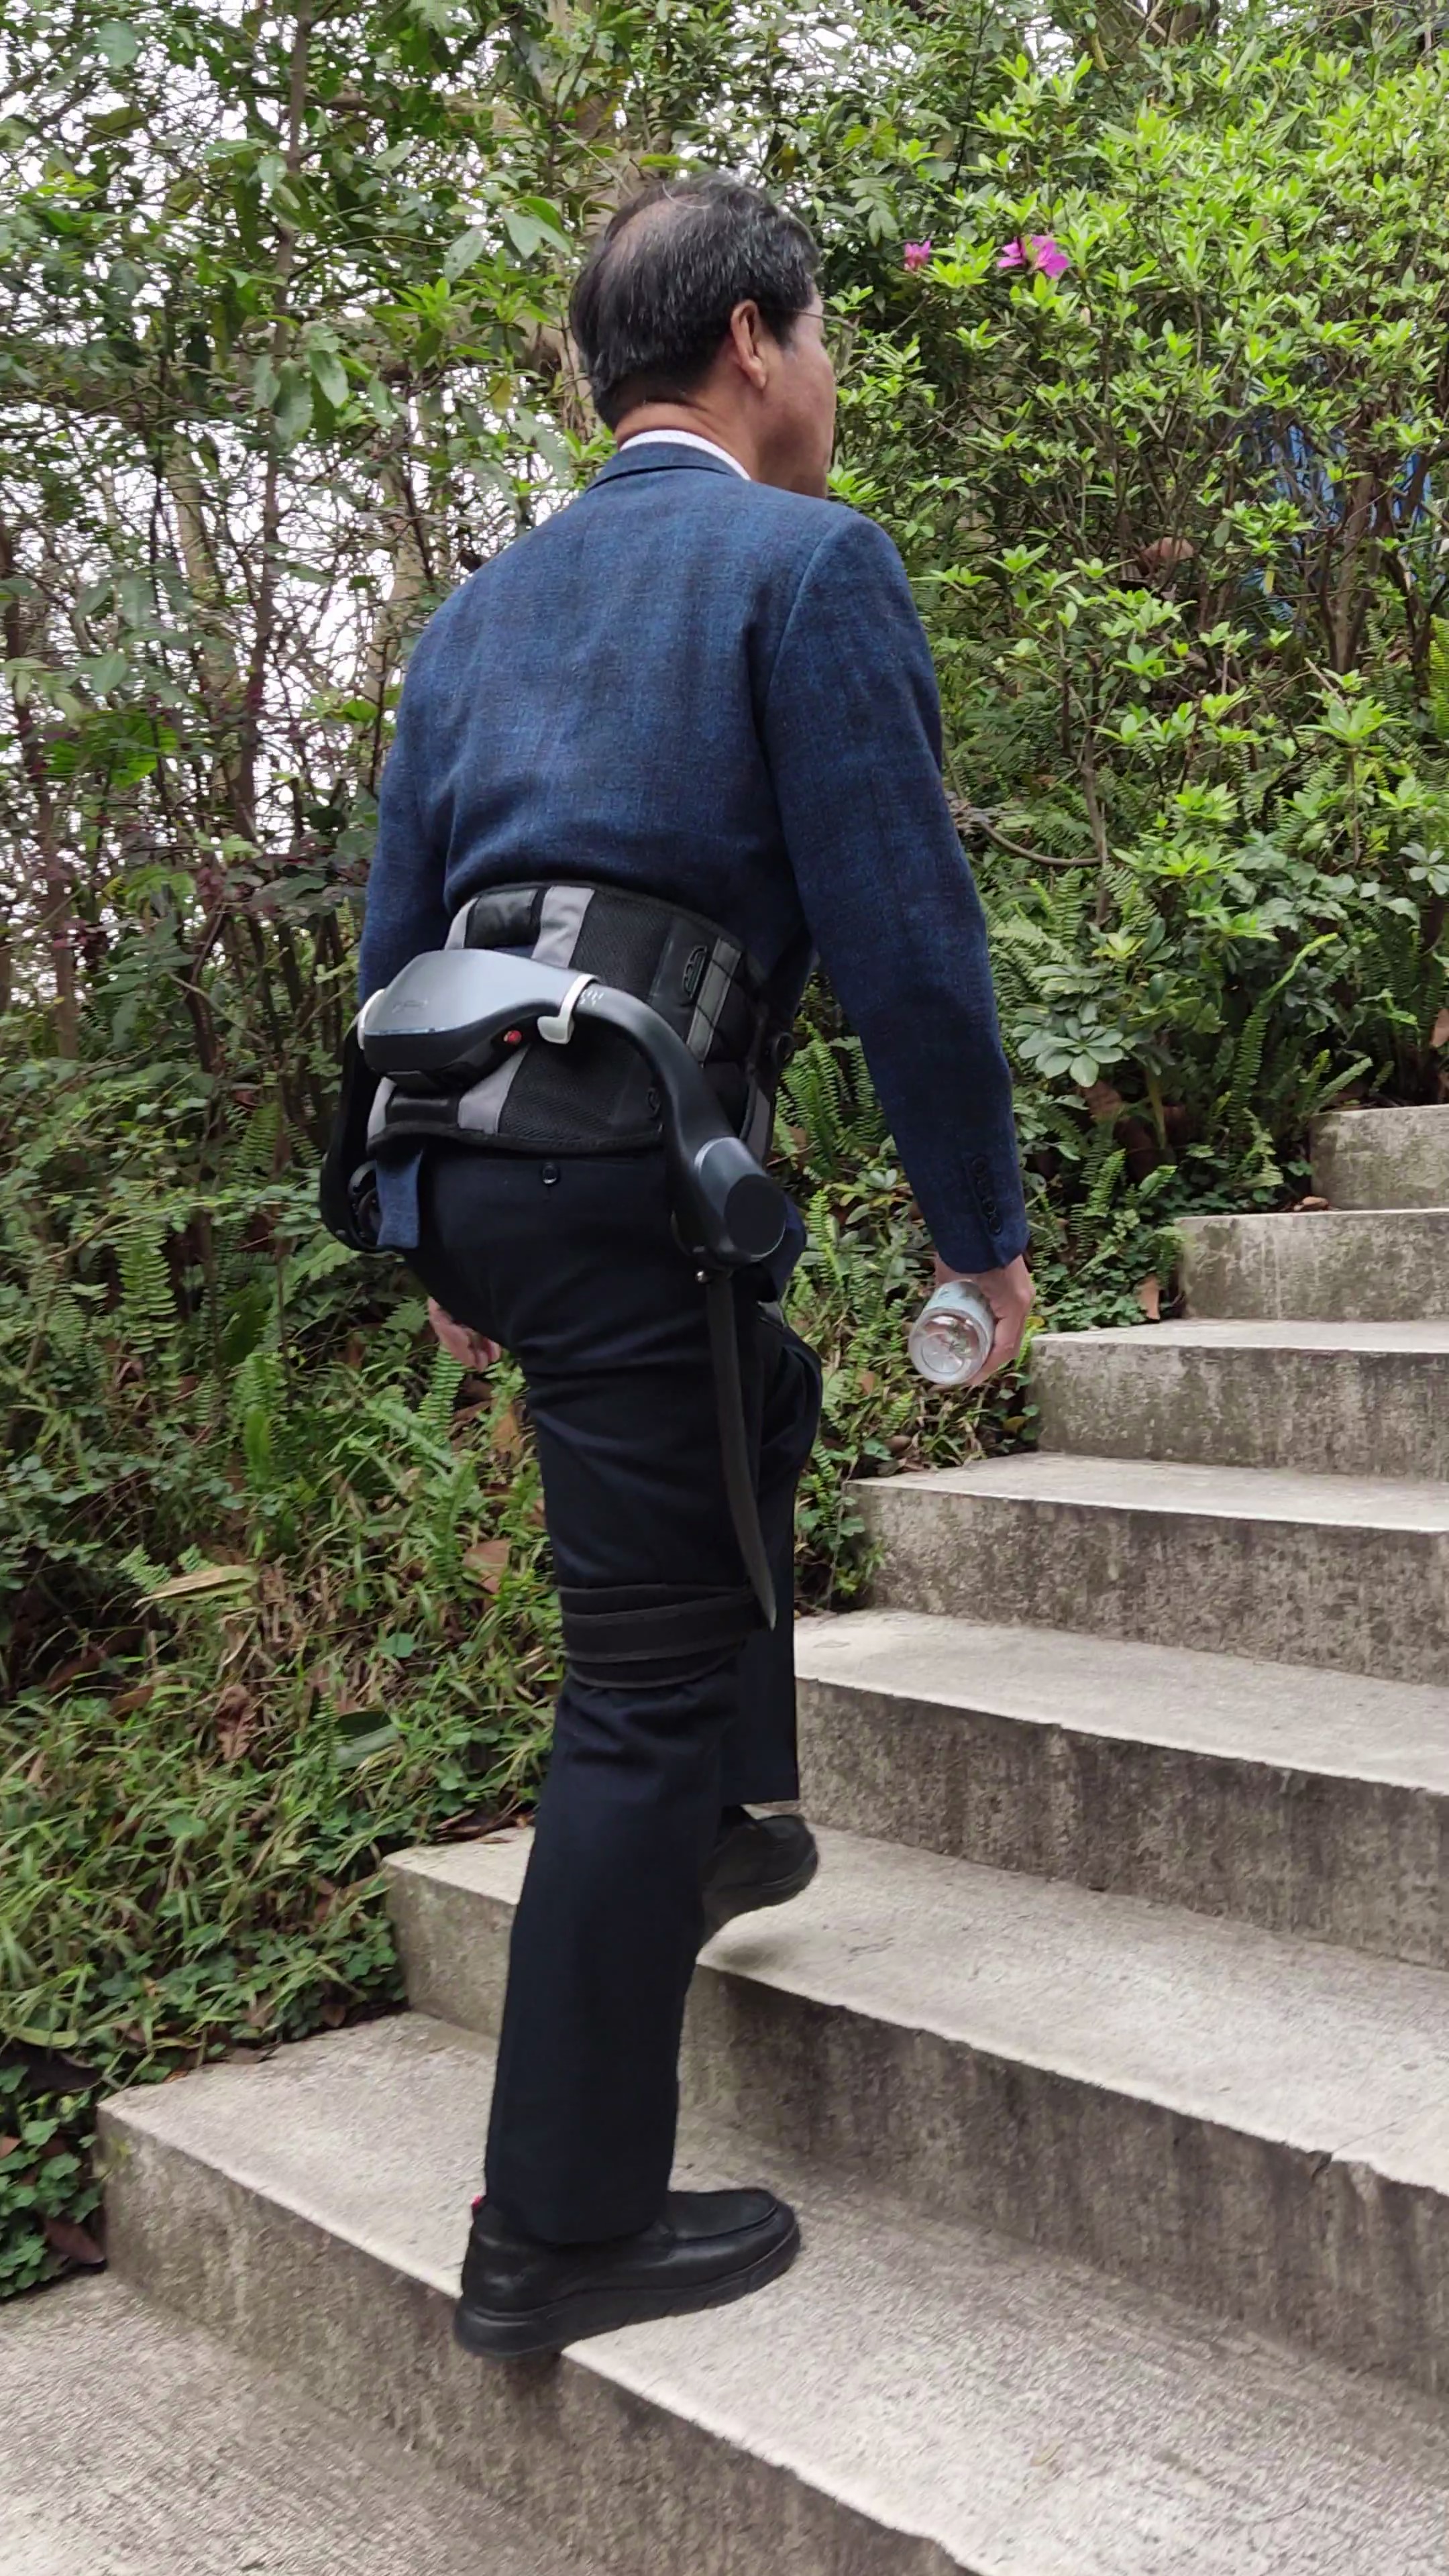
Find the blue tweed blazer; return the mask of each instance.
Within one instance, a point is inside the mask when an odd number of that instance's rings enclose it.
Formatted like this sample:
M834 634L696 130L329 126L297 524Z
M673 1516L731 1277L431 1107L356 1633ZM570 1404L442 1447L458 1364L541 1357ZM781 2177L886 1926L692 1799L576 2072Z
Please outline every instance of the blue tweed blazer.
M907 1174L941 1255L958 1270L999 1266L1025 1249L1027 1226L981 906L942 791L940 710L928 646L898 554L877 524L845 507L748 482L698 448L627 444L577 499L480 568L430 620L410 661L383 787L360 962L364 998L419 952L443 944L452 914L486 885L561 874L648 891L711 917L745 945L792 1008L817 949L866 1055Z

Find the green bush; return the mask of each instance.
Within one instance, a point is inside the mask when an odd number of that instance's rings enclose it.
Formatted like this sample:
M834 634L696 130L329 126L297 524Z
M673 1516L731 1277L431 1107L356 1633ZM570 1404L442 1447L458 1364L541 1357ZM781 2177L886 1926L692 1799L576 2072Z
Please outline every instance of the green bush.
M531 1785L559 1660L537 1485L509 1371L470 1386L425 1334L423 1303L392 1263L356 1264L318 1231L313 1165L288 1157L277 1095L261 1087L228 1139L198 1099L184 1061L65 1065L21 1058L0 1069L0 1378L11 1456L0 1526L8 1606L0 1630L9 1683L0 1715L0 2039L77 2064L86 2100L59 2103L48 2079L28 2080L21 2146L0 2160L0 2281L19 2288L66 2258L45 2218L87 2216L95 2199L83 2156L96 2088L168 2072L220 2049L296 2035L397 1995L397 1974L377 1874L387 1849L510 1813ZM33 2169L46 2120L68 2141Z
M892 522L916 575L945 681L953 783L992 914L1007 1035L1046 1148L1109 1121L1138 1170L1159 1156L1272 1193L1291 1175L1308 1119L1331 1099L1440 1097L1449 884L1449 476L1444 447L1449 240L1427 213L1449 190L1449 55L1322 49L1248 18L1218 43L1169 49L1129 84L1082 60L1050 70L1021 56L979 121L987 140L954 176L895 137L867 137L901 225L933 241L929 264L854 291L859 331L845 405L852 494Z

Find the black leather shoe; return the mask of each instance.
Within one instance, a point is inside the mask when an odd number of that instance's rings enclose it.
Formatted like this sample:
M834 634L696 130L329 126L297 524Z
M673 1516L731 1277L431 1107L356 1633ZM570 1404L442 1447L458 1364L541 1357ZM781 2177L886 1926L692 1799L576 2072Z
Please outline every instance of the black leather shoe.
M741 1819L725 1825L711 1855L704 1881L705 1941L738 1914L789 1902L811 1883L819 1866L818 1847L807 1823L798 1815L773 1815L755 1818L741 1811Z
M663 2316L698 2311L740 2299L786 2271L800 2248L799 2226L792 2210L762 2189L670 2194L662 2218L639 2234L592 2244L560 2247L520 2235L483 2201L476 2204L454 2323L457 2340L472 2353L502 2359L557 2351L581 2339Z

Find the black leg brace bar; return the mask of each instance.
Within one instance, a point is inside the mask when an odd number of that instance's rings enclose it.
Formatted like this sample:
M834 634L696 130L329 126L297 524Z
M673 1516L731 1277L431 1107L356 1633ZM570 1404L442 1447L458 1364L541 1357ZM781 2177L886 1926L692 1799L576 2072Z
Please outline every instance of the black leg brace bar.
M733 1279L727 1272L703 1273L724 1477L733 1526L765 1627L774 1629L776 1614L774 1587L759 1519L755 1475L750 1453L739 1358Z

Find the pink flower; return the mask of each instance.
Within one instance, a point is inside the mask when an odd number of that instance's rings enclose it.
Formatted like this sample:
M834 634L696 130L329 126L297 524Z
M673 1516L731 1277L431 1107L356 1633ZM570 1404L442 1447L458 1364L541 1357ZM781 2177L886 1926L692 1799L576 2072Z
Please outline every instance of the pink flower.
M1025 240L1017 239L1005 245L996 262L997 270L1011 270L1029 264L1054 281L1068 271L1071 265L1070 259L1051 235L1032 235Z
M933 242L929 239L918 242L907 242L904 247L904 265L908 271L917 271L928 265L933 255Z

